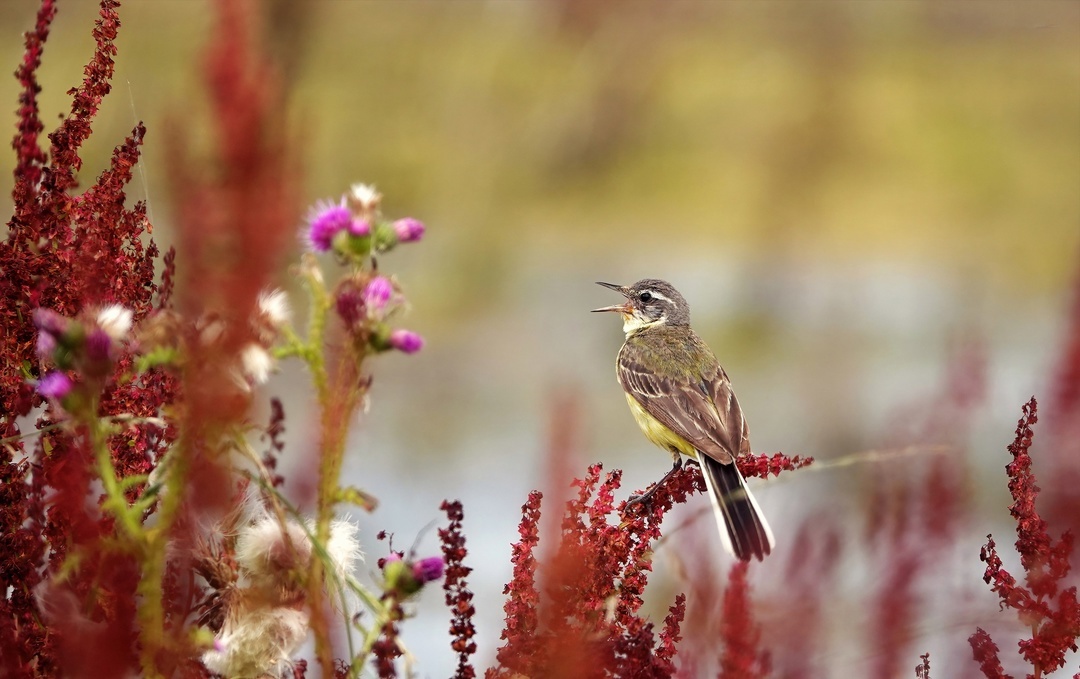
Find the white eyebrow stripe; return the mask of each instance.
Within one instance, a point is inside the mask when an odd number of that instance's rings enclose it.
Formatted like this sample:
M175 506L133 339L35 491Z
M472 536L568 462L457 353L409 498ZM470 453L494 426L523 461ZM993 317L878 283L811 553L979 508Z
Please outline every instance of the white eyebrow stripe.
M671 299L660 293L651 289L647 291L655 298L661 299L670 303L673 303Z

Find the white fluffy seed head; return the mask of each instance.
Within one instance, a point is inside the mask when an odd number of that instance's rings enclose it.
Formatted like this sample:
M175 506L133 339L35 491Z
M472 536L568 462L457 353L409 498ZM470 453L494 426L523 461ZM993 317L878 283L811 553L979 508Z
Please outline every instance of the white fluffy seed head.
M311 543L302 526L291 520L286 521L284 527L274 516L266 515L240 531L236 545L236 559L239 566L258 584L289 584L291 571L307 568L311 557Z
M309 520L306 528L291 518L283 524L275 517L259 509L251 522L238 531L235 549L236 561L250 586L243 588L229 606L222 629L215 635L213 648L202 654L202 662L210 671L229 677L280 677L287 673L288 664L308 634L310 619L306 604L289 597L282 598L273 594L291 586L296 569L308 569L313 555L312 540L307 536L315 527ZM326 547L336 575L341 578L350 577L353 565L362 558L355 524L345 520L337 520L331 523L330 536ZM335 605L342 603L334 596ZM344 605L352 610L347 600Z
M363 213L370 213L377 210L381 201L382 196L373 185L359 183L351 185L348 197L348 199L356 211Z
M257 301L258 309L266 318L273 327L279 328L288 323L290 319L290 310L288 298L285 292L279 289L264 291L259 294Z
M101 308L96 315L96 323L113 341L121 341L126 337L132 326L133 318L133 312L122 305L112 304Z
M326 546L328 555L333 563L339 577L344 579L350 576L357 561L364 560L357 535L358 527L350 521L340 519L331 522L330 535Z
M267 381L274 366L274 360L270 353L262 346L256 343L249 343L241 349L240 357L243 374L255 384L263 384Z
M221 630L215 637L215 647L202 655L202 663L211 671L227 677L247 677L281 676L281 670L296 652L308 633L310 618L305 609L286 606L267 606L255 599L243 601L231 612Z

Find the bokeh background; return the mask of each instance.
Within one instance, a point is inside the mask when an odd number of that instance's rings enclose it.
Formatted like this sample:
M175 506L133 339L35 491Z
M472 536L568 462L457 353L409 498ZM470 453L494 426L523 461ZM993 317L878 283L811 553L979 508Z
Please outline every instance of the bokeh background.
M483 663L494 658L520 505L531 488L550 488L549 442L556 410L582 470L588 461L626 469L625 489L642 488L665 472L669 462L637 432L614 378L614 358L622 338L619 320L587 311L616 301L593 281L671 280L692 303L695 327L725 364L749 419L754 451L810 455L826 460L902 445L910 414L930 409L957 364L979 372L985 385L962 443L973 464L973 531L955 545L955 567L934 575L937 585L961 591L992 617L997 602L982 584L978 545L991 530L1010 540L1003 464L1021 403L1048 390L1080 261L1080 8L1076 2L618 2L599 0L531 2L264 1L265 39L289 85L286 108L303 161L308 199L338 196L352 181L378 185L388 215L420 217L430 228L423 243L398 249L379 264L401 278L413 307L405 322L429 342L421 354L378 358L371 409L358 424L345 474L382 502L374 515L357 515L371 570L386 548L373 534L393 531L396 546L434 554L439 501L458 497L464 502ZM84 179L103 169L111 149L140 118L150 127L133 198L149 200L157 241L170 244L171 196L162 166L169 123L204 129L199 56L213 16L203 0L133 0L124 4L115 85L86 146ZM754 486L778 537L778 555L753 572L755 589L767 596L783 586L783 552L801 518L815 511L858 519L868 500L858 472L827 466ZM89 54L96 2L63 1L41 69L43 119L63 114ZM829 627L830 647L807 662L840 676L858 676L874 660L858 589L874 585L874 573L858 572ZM404 634L422 676L446 676L452 664L439 592L426 592ZM286 470L310 467L313 427L304 373L288 366L265 390L285 400L290 447ZM982 619L958 625L932 617L910 633L912 668L925 649L951 668L970 658L964 639ZM0 2L0 59L14 69L37 2ZM662 613L679 587L677 549L658 550L651 608ZM11 77L0 84L12 135L17 87ZM10 177L12 155L0 155L0 172ZM918 454L883 464L920 465ZM280 284L295 291L283 260ZM860 538L855 528L844 538L853 550ZM718 544L703 548L721 561Z

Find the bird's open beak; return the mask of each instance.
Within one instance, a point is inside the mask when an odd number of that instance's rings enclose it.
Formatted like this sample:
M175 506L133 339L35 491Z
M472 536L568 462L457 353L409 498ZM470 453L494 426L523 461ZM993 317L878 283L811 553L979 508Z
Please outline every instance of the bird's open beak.
M630 314L632 310L628 299L626 303L604 307L592 310L594 312L618 312L626 314ZM618 292L624 296L628 296L628 292L626 287L604 282L597 282L597 284L604 287Z

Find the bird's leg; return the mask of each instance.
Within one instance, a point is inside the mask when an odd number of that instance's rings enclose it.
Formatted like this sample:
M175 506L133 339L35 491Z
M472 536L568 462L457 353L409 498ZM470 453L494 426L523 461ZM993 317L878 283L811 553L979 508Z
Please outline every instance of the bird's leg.
M652 485L646 492L640 495L631 495L627 502L627 508L635 504L648 501L657 490L667 482L669 478L683 468L683 458L677 455L674 460L672 468L657 482Z

